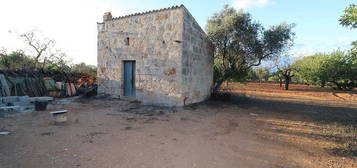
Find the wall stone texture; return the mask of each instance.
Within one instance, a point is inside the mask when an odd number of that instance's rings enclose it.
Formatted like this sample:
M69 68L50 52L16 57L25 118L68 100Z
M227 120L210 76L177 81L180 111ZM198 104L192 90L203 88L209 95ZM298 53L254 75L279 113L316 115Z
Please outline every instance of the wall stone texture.
M211 91L213 79L213 51L212 44L207 40L204 32L184 6L177 7L117 18L110 19L107 12L104 17L105 21L97 24L98 32L98 86L98 94L108 94L114 97L122 97L124 92L123 69L124 61L136 61L135 76L136 99L146 104L172 106L181 106L202 101L208 98ZM126 45L127 38L129 38L129 45Z

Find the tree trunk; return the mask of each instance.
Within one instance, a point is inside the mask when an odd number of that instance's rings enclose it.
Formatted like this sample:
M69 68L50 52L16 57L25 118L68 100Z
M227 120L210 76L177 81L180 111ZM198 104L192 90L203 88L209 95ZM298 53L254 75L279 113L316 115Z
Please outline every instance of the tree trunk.
M281 78L279 78L279 83L281 88L282 87L282 83L283 83Z
M216 82L214 87L212 91L212 93L216 93L220 87L223 83L225 81L221 80Z
M326 84L326 82L325 81L321 81L321 87L324 88Z
M288 90L289 89L290 77L285 77L285 90Z
M331 82L335 84L337 88L335 89L339 90L343 90L341 85L337 82L333 81L334 82Z

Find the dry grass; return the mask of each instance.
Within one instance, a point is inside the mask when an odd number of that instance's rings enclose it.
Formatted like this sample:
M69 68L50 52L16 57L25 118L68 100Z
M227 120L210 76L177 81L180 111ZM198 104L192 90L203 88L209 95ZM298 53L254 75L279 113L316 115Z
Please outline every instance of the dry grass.
M322 131L323 135L327 138L331 138L336 139L336 140L340 145L340 146L336 148L331 150L335 155L344 156L357 156L357 127L352 125L347 125L347 126L336 123L332 124L327 124L323 125Z
M307 146L310 148L318 148L323 150L328 151L332 154L337 156L350 157L356 156L357 136L357 128L353 126L349 125L347 126L336 123L332 124L322 124L310 122L295 121L287 120L279 120L275 119L265 120L264 119L260 120L268 124L268 129L261 132L263 135L277 136L283 141L288 142L292 142L296 145L300 145Z
M275 141L280 141L300 148L305 151L309 151L309 149L324 151L336 157L357 157L357 123L355 118L357 103L357 94L353 91L348 92L336 91L326 88L322 88L311 86L291 84L291 90L286 91L279 87L279 84L269 83L249 83L245 84L237 83L230 83L227 89L239 95L239 100L241 103L244 98L252 100L261 100L261 102L250 102L249 107L254 106L266 110L270 109L273 115L268 117L261 117L257 120L265 125L265 129L263 129L258 132L263 138Z

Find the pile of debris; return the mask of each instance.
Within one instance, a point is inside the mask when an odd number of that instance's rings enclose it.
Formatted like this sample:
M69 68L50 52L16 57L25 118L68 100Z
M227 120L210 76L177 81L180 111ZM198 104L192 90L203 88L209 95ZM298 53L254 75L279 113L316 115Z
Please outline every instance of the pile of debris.
M90 92L95 92L96 94L97 85L95 84L96 80L95 76L83 73L76 73L74 72L68 73L57 71L39 71L21 70L16 71L0 71L0 97L11 96L23 96L38 97L42 96L61 97L69 97L74 96L79 94L77 92L81 87L82 93L84 89L84 94Z

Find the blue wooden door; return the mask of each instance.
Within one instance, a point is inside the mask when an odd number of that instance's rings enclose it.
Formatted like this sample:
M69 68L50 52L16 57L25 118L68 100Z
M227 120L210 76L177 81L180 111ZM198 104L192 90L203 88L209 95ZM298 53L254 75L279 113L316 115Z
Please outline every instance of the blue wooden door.
M124 96L135 97L135 61L124 61Z

